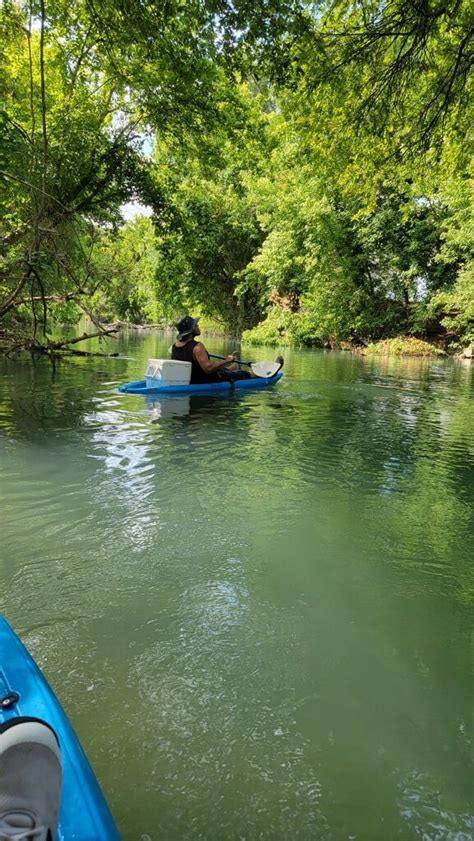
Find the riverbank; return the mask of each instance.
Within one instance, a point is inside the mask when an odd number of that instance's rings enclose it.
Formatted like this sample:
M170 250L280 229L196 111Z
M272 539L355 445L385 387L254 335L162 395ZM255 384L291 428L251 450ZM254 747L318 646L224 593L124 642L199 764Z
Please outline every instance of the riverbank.
M364 355L384 355L418 357L448 357L457 356L465 358L472 358L473 353L472 344L462 348L462 344L441 346L413 336L404 335L367 343L350 338L343 340L329 339L325 340L308 337L306 341L286 330L280 328L280 332L268 334L262 329L263 325L244 332L241 337L232 335L221 326L217 326L213 321L200 320L204 335L238 341L255 346L284 347L293 348L303 347L339 351L347 351ZM163 332L172 334L175 326L159 324L147 325L119 322L117 326L121 329L127 330L146 331L159 330Z
M469 360L473 358L473 343L464 345L460 342L449 344L445 342L437 344L412 336L403 335L374 342L366 342L352 338L341 340L330 338L323 340L314 336L303 337L292 334L291 330L268 334L260 325L252 330L246 331L240 336L230 334L222 326L203 318L200 323L205 336L259 347L300 348L308 348L350 352L366 356L447 357L455 357ZM89 351L73 350L68 346L97 337L103 338L121 332L163 333L172 337L175 332L174 324L166 323L140 324L122 321L111 324L104 324L97 330L98 324L83 320L79 326L84 329L81 336L63 338L59 342L51 340L51 335L32 337L28 335L25 325L16 325L17 329L0 329L0 354L9 354L21 351L28 351L34 353L59 355L63 354L90 355ZM60 336L64 331L75 330L74 324L55 325L51 334ZM92 355L111 355L101 350Z

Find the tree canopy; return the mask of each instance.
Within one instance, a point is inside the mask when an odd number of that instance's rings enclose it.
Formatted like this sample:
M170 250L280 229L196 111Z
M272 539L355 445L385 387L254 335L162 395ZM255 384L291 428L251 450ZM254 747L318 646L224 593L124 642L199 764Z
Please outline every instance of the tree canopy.
M403 333L461 343L473 339L474 283L472 265L472 9L467 0L390 0L384 4L343 0L315 4L296 0L172 2L30 0L4 0L0 13L0 327L20 347L48 347L52 321L90 316L101 333L102 321L167 322L189 307L256 341L322 343L344 340L362 342ZM129 201L147 206L152 215L126 222L122 210Z

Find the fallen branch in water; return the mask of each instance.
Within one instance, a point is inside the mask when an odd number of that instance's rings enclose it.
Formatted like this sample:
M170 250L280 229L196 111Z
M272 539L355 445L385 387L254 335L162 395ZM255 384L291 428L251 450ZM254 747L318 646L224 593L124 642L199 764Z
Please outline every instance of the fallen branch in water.
M99 357L118 357L118 352L108 353L97 351L84 351L71 348L70 346L86 340L100 337L109 336L115 338L112 334L116 333L120 328L117 326L111 326L106 328L102 328L96 332L92 333L83 333L81 336L54 342L49 340L44 344L39 342L36 338L29 336L10 336L5 332L2 337L13 340L9 345L3 348L3 352L8 356L20 352L25 351L51 357L72 356L72 355L86 357L98 356Z
M119 331L119 327L115 325L101 329L94 333L83 333L81 336L70 339L66 339L58 342L48 342L47 348L53 350L60 350L70 345L78 343L85 340L110 335Z

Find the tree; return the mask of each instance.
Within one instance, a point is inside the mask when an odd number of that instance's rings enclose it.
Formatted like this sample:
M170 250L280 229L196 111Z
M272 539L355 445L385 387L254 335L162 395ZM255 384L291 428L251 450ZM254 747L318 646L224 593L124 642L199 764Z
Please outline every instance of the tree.
M161 256L157 271L157 283L160 296L170 313L197 306L202 313L215 318L235 333L258 322L263 312L259 294L253 286L241 286L242 273L258 251L263 239L263 234L256 215L254 200L248 186L248 178L264 166L266 143L263 115L258 97L253 97L245 84L234 89L232 104L220 127L196 149L191 137L188 144L169 142L157 146L155 176L167 210L157 217L158 246Z
M155 232L151 219L145 216L136 216L133 220L127 223L116 232L104 231L102 235L102 241L96 253L98 262L96 273L108 278L108 282L101 284L91 301L92 308L106 321L112 321L116 318L136 324L157 323L163 315L156 289L156 273L159 257Z
M305 32L290 46L286 70L280 74L281 81L297 92L302 106L314 119L322 101L324 120L330 113L334 120L344 117L360 139L369 136L382 138L388 155L394 154L398 162L415 150L417 155L440 146L446 131L464 133L472 116L472 76L474 23L471 4L465 0L390 0L382 4L367 0L355 3L349 0L323 4L313 16L307 15ZM376 143L374 153L381 151Z
M252 11L248 3L148 4L82 1L73 4L60 0L34 0L30 3L8 0L2 5L1 34L2 105L0 115L4 131L0 151L0 177L3 183L1 236L3 245L0 284L0 319L29 313L33 318L33 345L37 345L38 304L45 335L49 303L60 298L90 299L98 280L87 272L93 264L88 250L101 240L96 227L119 223L121 203L136 196L160 210L162 200L149 174L150 161L143 149L143 136L152 127L160 135L209 134L213 125L222 122L223 100L231 89L223 83L225 67L229 62L221 47L224 43L236 57L246 38L256 41L258 31L267 40L282 17L275 4ZM278 12L271 26L268 14Z
M1 235L3 244L0 283L0 319L29 311L33 319L32 345L37 345L37 327L40 320L46 337L48 307L59 300L87 301L101 280L90 273L94 263L92 256L97 240L97 226L118 218L120 204L146 179L144 163L139 151L136 130L138 118L129 105L126 92L118 90L99 67L98 56L89 26L72 10L71 33L67 38L52 14L48 19L42 3L30 13L15 4L5 4L2 19L3 48L1 56L3 84L1 121L5 130L1 147L2 209Z

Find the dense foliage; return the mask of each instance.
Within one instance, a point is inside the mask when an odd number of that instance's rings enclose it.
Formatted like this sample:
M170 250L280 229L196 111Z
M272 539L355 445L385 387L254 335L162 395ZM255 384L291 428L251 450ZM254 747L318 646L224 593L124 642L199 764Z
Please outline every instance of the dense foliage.
M334 3L268 2L137 3L133 0L66 3L62 0L5 0L1 8L0 45L0 326L20 346L47 346L50 321L91 316L100 333L101 321L166 322L189 307L226 328L260 342L321 344L347 340L360 344L401 334L461 343L474 339L474 302L471 125L473 20L468 2L389 0L384 4L338 0ZM125 222L122 208L132 200L148 206L150 214Z

